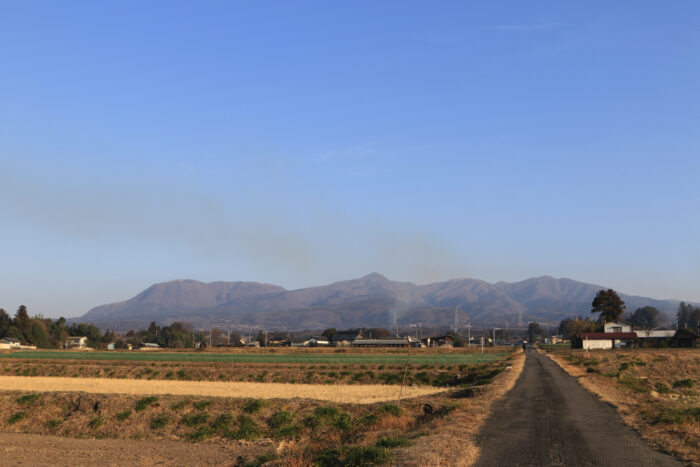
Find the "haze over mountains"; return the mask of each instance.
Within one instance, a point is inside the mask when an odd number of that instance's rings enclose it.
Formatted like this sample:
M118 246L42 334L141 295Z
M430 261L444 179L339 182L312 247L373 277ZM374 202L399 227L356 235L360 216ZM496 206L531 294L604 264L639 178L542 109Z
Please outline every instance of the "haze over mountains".
M456 307L458 321L462 326L469 320L474 326L513 325L530 321L553 323L570 316L590 314L591 301L602 286L545 276L512 283L502 282L492 284L476 279L458 279L424 285L392 281L376 272L362 278L296 290L288 290L275 285L252 282L220 282L204 283L193 280L176 280L153 285L129 300L96 307L77 320L120 331L144 328L153 320L163 325L176 321L188 322L198 329L216 326L232 329L302 330L307 329L405 326L422 322L424 326L444 326L454 324ZM664 300L620 294L630 311L647 304L667 312L676 312L678 300Z

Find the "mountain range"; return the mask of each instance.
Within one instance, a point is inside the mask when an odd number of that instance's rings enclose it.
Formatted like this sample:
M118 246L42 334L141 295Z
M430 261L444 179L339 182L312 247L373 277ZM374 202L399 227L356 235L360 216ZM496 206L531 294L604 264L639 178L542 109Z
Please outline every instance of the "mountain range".
M407 326L420 323L424 326L452 326L456 319L460 325L490 326L515 325L533 321L554 324L565 318L577 315L590 316L591 303L596 293L606 287L546 276L511 283L505 282L490 283L475 279L457 279L424 285L393 281L376 272L362 278L295 290L287 290L279 286L254 282L220 282L204 283L193 280L176 280L153 285L129 300L96 307L72 321L90 322L100 327L121 331L144 328L152 321L164 325L177 321L184 321L199 329L217 326L227 329L313 330L326 328L381 327ZM620 294L630 311L649 304L668 314L676 311L680 302Z

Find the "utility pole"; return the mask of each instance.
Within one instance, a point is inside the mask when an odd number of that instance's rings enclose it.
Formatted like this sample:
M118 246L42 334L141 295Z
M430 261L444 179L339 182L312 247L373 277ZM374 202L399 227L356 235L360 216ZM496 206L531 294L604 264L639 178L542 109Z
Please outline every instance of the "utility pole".
M496 328L494 327L492 331L493 348L494 347L496 346L496 337L495 332L496 330L500 330L503 328Z
M471 346L471 327L470 320L466 326L468 330L468 348L472 347Z

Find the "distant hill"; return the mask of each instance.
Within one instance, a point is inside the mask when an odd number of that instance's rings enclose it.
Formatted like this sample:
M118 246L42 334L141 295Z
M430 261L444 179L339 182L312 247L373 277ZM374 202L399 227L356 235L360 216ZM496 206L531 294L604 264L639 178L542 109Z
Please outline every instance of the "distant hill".
M459 321L463 324L469 319L474 325L485 326L525 323L529 321L556 323L566 317L577 315L590 316L590 305L596 293L605 287L546 276L513 283L501 282L493 284L474 279L459 279L424 285L392 281L377 272L364 277L323 286L292 290L273 285L250 282L222 282L204 283L192 280L177 280L154 285L129 300L96 307L74 321L91 322L101 327L121 331L144 328L153 320L163 325L176 321L185 321L199 328L222 326L227 328L288 330L363 327L389 327L421 323L426 326L452 325L457 307ZM670 313L676 312L679 301L663 300L620 294L629 311L648 305Z

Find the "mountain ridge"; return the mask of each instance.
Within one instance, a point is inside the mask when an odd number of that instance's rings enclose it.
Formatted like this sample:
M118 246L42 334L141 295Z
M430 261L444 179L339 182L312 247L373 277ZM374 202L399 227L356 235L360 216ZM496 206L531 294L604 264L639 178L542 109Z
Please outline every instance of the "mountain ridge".
M598 290L608 287L549 276L530 278L522 281L489 283L479 279L461 278L421 285L408 282L393 281L378 273L372 273L360 278L334 282L330 284L291 290L272 284L238 281L205 283L190 279L178 279L152 285L129 300L94 307L81 317L71 320L87 322L119 331L144 327L152 321L168 324L174 321L186 321L199 328L218 326L230 328L263 328L284 330L321 329L326 327L403 326L418 323L435 326L453 325L456 313L458 321L495 325L525 323L529 321L555 323L564 318L577 315L590 315L590 304ZM680 302L676 300L662 300L619 293L630 311L647 304L667 313L675 312Z

